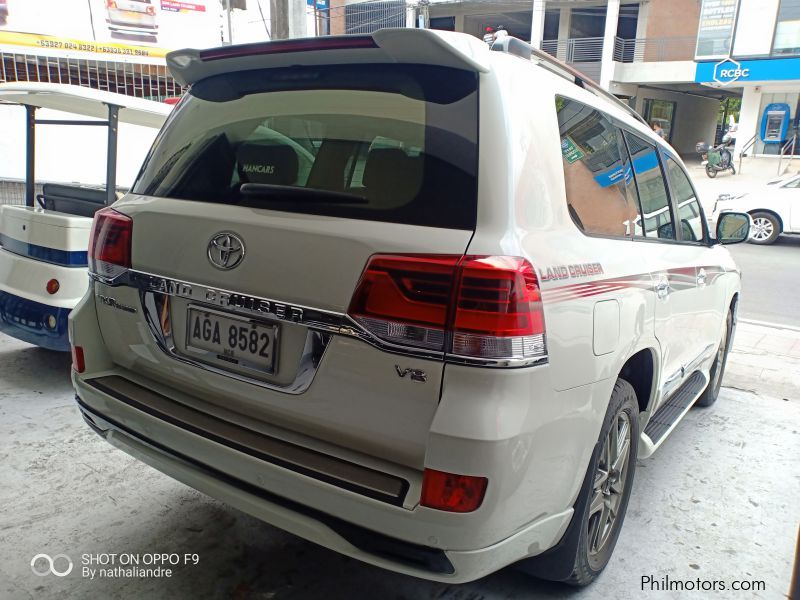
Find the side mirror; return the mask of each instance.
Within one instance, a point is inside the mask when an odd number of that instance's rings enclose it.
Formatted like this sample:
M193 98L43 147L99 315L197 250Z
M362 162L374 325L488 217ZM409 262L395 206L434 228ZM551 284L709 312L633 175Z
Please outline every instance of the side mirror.
M670 222L660 225L657 229L657 237L661 239L675 239L675 232L673 224Z
M749 236L751 218L747 213L733 212L726 212L720 215L717 222L716 231L716 238L718 243L725 245L738 243L746 241Z

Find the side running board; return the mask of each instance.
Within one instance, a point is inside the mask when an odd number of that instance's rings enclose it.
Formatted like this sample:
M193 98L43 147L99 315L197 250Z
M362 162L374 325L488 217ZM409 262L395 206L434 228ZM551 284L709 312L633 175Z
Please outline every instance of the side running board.
M668 399L652 416L642 434L642 442L648 451L640 453L640 457L648 456L661 444L667 435L682 418L704 390L708 382L707 378L698 371L695 371Z

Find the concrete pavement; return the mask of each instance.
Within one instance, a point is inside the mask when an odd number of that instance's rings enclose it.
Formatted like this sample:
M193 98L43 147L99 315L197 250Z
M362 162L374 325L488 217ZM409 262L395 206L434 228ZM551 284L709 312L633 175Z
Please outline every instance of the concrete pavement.
M738 313L744 318L774 323L784 326L800 327L800 248L800 235L791 236L783 235L773 245L763 246L746 243L729 246L729 250L742 271L742 298Z
M106 444L84 425L75 406L68 376L69 358L0 337L0 507L0 597L11 600L28 598L195 599L213 598L266 599L441 598L451 600L530 598L643 598L642 578L723 581L729 590L713 594L714 598L784 598L788 587L800 513L800 394L794 381L800 379L800 332L774 329L740 322L724 385L720 399L711 409L693 409L654 457L638 464L628 515L614 557L599 582L581 591L539 581L509 569L464 586L430 583L380 570L341 556L276 529L175 482ZM199 564L176 566L171 577L89 579L80 572L83 553L157 553L198 554ZM36 553L68 554L76 567L67 577L37 576L31 572L30 561ZM734 581L764 581L763 591L730 592ZM709 593L653 593L653 598L701 598Z
M800 404L800 328L786 328L768 327L740 317L735 336L734 348L730 355L724 382L725 386L757 394L766 394L782 399ZM797 440L797 449L800 456L800 440Z

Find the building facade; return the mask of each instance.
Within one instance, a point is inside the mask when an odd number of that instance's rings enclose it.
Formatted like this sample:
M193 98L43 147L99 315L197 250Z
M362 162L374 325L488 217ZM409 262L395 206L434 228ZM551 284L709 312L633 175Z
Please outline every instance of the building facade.
M800 0L533 0L529 3L482 0L431 0L426 10L430 27L465 32L482 38L487 28L504 27L512 36L530 40L532 44L577 68L628 102L651 123L655 123L680 154L693 155L697 141L713 142L727 125L719 123L720 103L728 98L743 98L737 141L738 152L755 136L749 151L756 153L776 153L779 144L759 139L764 111L768 105L779 104L790 106L788 122L797 124L800 30ZM792 139L790 126L783 144ZM716 67L727 58L734 61ZM736 64L743 64L737 76ZM715 69L721 74L715 79Z
M743 97L734 154L765 156L798 154L797 133L800 120L800 10L800 0L707 0L704 9L710 13L702 17L696 56L696 81L704 85L734 93Z

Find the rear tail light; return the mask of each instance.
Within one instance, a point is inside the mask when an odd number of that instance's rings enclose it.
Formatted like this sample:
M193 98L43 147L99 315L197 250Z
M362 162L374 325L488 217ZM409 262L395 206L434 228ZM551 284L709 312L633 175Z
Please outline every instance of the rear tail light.
M85 370L85 365L84 352L82 346L72 346L71 350L72 358L72 367L75 372L79 373L83 373Z
M444 511L462 513L471 512L480 507L484 497L488 482L487 478L481 477L452 474L426 468L424 471L421 498L420 502L422 506Z
M107 0L106 5L107 8L110 9L116 9L117 7L115 0Z
M352 299L348 313L376 336L387 342L440 351L444 348L446 326L454 273L461 256L454 255L420 256L375 255L370 259Z
M534 268L525 259L513 257L465 257L459 268L458 288L455 297L455 307L452 327L453 335L451 352L456 355L487 358L531 358L545 355L544 324L540 290Z
M390 344L445 352L466 358L499 359L534 359L546 356L545 331L540 290L534 269L524 258L497 256L488 257L448 255L374 255L368 263L352 299L348 314L379 339Z
M111 208L103 208L95 214L90 235L88 255L90 272L104 277L112 278L124 272L131 267L132 219Z
M60 282L56 279L50 279L46 284L46 291L51 295L55 294L59 291L60 287Z
M146 13L150 16L155 16L155 7L151 5L150 5L146 7Z

